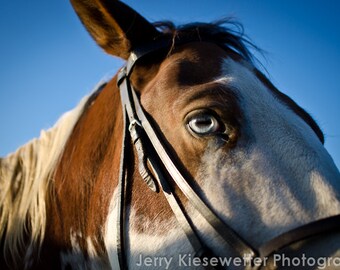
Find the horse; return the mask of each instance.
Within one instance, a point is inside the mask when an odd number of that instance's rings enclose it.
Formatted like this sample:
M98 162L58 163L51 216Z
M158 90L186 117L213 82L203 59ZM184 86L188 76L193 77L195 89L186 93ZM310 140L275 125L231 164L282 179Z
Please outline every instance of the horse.
M112 55L124 59L127 63L112 79L101 85L90 95L84 98L75 109L63 115L56 125L0 161L0 209L1 269L293 269L334 269L340 266L340 174L332 159L325 149L323 132L310 115L289 97L277 89L257 66L250 49L253 45L227 21L214 23L194 23L176 27L171 22L151 23L122 2L114 0L70 0L82 23L99 46Z

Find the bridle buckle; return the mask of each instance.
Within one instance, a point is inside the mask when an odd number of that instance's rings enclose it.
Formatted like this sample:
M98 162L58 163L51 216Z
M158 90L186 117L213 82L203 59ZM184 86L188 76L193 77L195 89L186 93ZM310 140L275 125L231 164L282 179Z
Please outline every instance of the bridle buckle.
M136 125L142 128L143 128L141 122L139 120L135 119L133 119L130 123L128 127L129 132L131 133L132 130Z

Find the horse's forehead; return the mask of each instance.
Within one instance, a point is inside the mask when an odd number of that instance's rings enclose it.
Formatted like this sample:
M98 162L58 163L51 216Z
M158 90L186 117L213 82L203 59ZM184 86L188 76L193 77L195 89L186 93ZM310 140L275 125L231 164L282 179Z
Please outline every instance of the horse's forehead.
M162 62L157 73L143 91L142 98L142 104L150 113L159 111L160 106L162 109L169 108L173 108L175 104L186 99L191 96L198 96L202 99L212 98L216 94L220 95L222 91L215 91L223 88L226 95L230 92L225 81L221 82L221 78L226 70L225 63L225 59L231 58L235 59L235 57L225 50L215 44L206 42L193 42L179 47L169 56Z
M174 86L183 87L199 85L209 82L220 76L222 71L224 59L228 57L228 55L225 50L214 44L203 42L202 43L195 42L180 47L169 57L164 60L161 66L158 74L155 79L162 81L165 85L163 86Z
M183 118L193 109L209 107L213 107L218 110L225 116L233 115L237 118L241 118L242 112L239 101L239 93L229 87L229 81L232 77L238 75L231 71L232 66L226 68L227 59L238 62L246 69L252 72L239 58L231 52L225 50L215 44L202 42L203 43L192 43L182 46L162 62L157 74L146 87L141 97L142 106L160 123L174 123L178 117Z

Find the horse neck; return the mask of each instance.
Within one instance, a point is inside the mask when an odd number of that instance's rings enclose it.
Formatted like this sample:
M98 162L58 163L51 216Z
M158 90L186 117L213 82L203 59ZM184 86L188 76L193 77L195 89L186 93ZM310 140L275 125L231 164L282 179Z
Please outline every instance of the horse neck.
M75 245L82 250L88 250L90 244L98 254L103 252L102 228L104 228L111 197L117 182L119 171L120 152L122 137L123 124L119 93L116 87L116 79L112 79L99 94L97 98L90 104L77 123L67 143L62 157L56 170L55 177L48 202L48 222L46 230L46 243L59 243L60 247L55 249L74 249Z
M81 254L93 255L97 258L105 258L110 257L110 248L115 241L109 237L115 229L114 224L110 224L110 218L113 214L115 205L117 181L119 177L119 170L123 130L123 119L119 91L116 86L116 78L105 86L96 99L90 104L77 123L67 143L55 175L54 183L51 188L50 197L48 201L46 237L44 255L47 261L55 260L51 249L58 253L62 250L68 250L77 251ZM155 241L161 242L167 238L163 228L168 227L174 228L170 240L184 237L164 197L151 191L140 177L138 170L138 158L132 150L128 157L130 161L126 203L127 209L126 223L129 233L126 234L127 249L129 260L136 261L140 252L140 243L154 235L159 235Z

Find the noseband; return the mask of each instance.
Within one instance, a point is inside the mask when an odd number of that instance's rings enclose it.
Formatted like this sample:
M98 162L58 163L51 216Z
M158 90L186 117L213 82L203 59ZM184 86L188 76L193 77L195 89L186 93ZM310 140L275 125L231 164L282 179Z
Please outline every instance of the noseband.
M297 228L276 237L258 248L253 247L233 229L216 215L213 211L198 195L189 184L174 162L148 118L130 82L130 76L137 61L146 55L168 45L160 44L139 50L135 50L130 56L125 66L120 71L118 75L118 81L123 109L124 125L123 143L121 156L119 180L117 190L116 221L116 261L121 269L127 269L126 257L124 247L124 223L126 215L126 185L128 178L128 158L132 139L138 158L138 165L140 174L150 189L156 192L161 191L164 195L191 245L197 257L202 259L215 256L213 250L204 244L189 216L175 195L168 179L170 177L185 196L190 204L201 214L223 240L225 247L231 248L237 256L249 259L249 269L257 269L262 266L252 264L254 258L265 258L292 244L321 234L340 231L340 215L334 216L319 220ZM220 269L222 268L209 266L205 269ZM148 166L152 168L151 172Z

